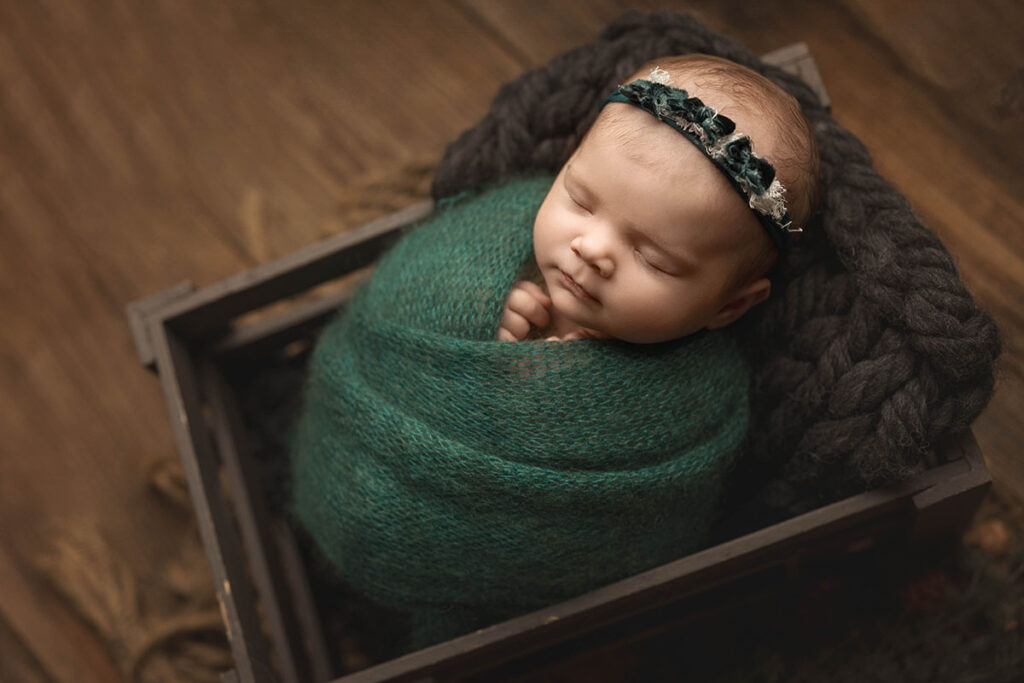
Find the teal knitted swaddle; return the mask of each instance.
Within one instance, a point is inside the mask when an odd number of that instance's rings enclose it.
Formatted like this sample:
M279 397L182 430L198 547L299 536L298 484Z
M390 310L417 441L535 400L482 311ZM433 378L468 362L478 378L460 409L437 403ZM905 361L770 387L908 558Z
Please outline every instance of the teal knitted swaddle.
M383 260L346 312L325 329L311 358L305 405L293 438L293 490L296 515L325 554L352 586L384 605L412 613L415 645L420 646L568 598L699 549L716 513L725 478L747 428L747 371L728 333L705 332L658 345L635 345L614 341L494 342L507 292L532 254L532 220L552 180L545 177L515 181L439 210L405 237Z

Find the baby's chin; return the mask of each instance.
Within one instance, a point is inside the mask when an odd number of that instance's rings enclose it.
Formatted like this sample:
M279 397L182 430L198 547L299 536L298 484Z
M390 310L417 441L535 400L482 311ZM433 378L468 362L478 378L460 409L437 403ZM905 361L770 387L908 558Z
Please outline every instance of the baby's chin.
M584 336L591 339L616 339L613 335L597 330L589 328L584 328Z
M599 325L591 328L583 322L579 325L587 331L587 336L596 339L613 339L631 344L646 345L660 344L687 336L693 333L681 334L675 334L662 330L640 329L633 327L616 327L608 325Z
M569 312L558 306L556 297L552 297L553 303L551 311L556 321L556 327L559 327L563 333L575 330L582 331L587 338L598 339L611 339L616 337L611 333L600 324L595 325L595 321L583 319L569 311Z

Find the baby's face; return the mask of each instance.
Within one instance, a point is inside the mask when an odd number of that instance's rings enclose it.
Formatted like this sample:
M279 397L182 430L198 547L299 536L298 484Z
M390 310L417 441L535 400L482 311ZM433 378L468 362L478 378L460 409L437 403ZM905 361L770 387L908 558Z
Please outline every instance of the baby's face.
M646 113L621 103L609 106L629 109L615 113L629 122L628 140L605 125L591 132L557 176L536 217L534 228L534 253L556 312L578 324L617 339L638 343L653 343L679 338L705 328L721 327L732 321L727 310L734 296L745 239L756 239L761 227L741 197L703 154L677 132Z

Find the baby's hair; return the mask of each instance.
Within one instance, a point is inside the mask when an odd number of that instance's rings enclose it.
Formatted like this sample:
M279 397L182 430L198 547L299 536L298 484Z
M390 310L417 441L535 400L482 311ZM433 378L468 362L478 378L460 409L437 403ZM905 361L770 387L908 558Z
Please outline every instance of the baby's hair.
M654 67L664 69L672 78L672 85L682 89L699 88L719 91L732 98L731 104L756 114L770 122L779 142L768 158L775 167L781 183L786 187L790 214L796 227L805 228L817 206L818 196L819 160L814 136L797 100L772 81L756 72L729 60L705 54L691 54L655 59L641 66L626 82L647 77ZM704 102L714 107L721 106L707 98ZM758 150L758 140L753 138L754 150ZM738 123L738 129L743 133L742 123Z
M775 136L771 152L765 156L775 167L778 178L785 188L790 215L795 226L805 230L816 208L819 196L819 160L814 136L796 100L779 86L760 74L729 60L704 54L662 57L645 63L623 82L647 78L654 68L659 67L669 74L672 86L694 93L710 106L723 109L723 115L731 116L731 111L744 110L758 119L767 121ZM779 255L766 235L746 261L736 284L760 277L770 270ZM615 116L610 109L605 109L592 128L601 128L627 142L637 134ZM745 129L741 120L736 122L739 132L751 135L755 152L759 152L757 136ZM725 101L717 103L709 91L721 93Z

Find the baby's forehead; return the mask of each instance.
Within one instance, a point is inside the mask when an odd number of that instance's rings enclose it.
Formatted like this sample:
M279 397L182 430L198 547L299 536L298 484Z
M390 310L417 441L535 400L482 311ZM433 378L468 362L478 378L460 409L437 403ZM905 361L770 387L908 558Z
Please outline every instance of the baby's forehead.
M623 103L612 103L605 107L580 145L580 150L599 150L606 154L611 153L621 155L635 161L653 165L674 165L691 163L693 159L686 146L694 147L682 135L643 110Z
M615 189L589 182L594 169L611 169L617 171L611 177L624 179L628 183L643 177L642 201L636 198L628 205L640 222L658 223L660 217L679 219L686 224L687 218L699 217L705 224L738 224L750 217L746 203L718 168L697 147L680 133L642 110L623 103L613 103L605 109L610 115L593 128L565 168L573 186L585 185L588 192L600 195L603 190L615 195ZM705 235L705 240L717 242L717 236Z
M691 182L706 176L708 182L725 180L721 173L696 145L676 130L643 110L625 103L610 103L601 113L598 119L582 142L575 156L584 155L597 163L614 164L626 161L636 163L646 168L654 169L667 178L677 179L681 182Z

